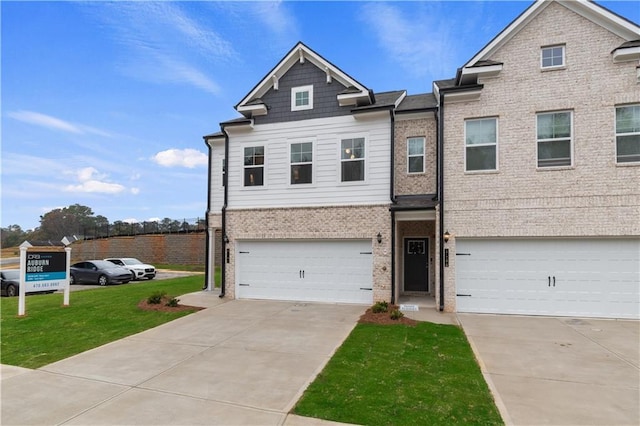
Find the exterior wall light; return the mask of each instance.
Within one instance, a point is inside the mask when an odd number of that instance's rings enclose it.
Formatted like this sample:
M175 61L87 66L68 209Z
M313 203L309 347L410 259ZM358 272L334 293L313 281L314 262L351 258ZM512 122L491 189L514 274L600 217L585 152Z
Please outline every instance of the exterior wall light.
M228 244L229 243L229 239L227 235L225 233L223 240L225 244Z
M379 232L377 235L377 241L380 245L382 241L382 236Z
M445 243L448 243L449 239L450 239L451 235L447 229L443 235L443 239Z

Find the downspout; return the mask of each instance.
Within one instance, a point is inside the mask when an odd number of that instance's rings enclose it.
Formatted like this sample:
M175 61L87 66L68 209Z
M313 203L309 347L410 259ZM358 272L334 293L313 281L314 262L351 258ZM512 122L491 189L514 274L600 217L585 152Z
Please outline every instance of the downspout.
M395 177L395 113L394 109L390 109L390 130L391 138L390 149L391 153L390 170L390 199L392 204L396 204L396 200L394 183ZM391 215L391 304L395 304L395 275L396 271L395 246L395 238L396 240L395 230L396 225L395 218L395 211L391 210Z
M211 146L205 136L204 141L208 148L208 156L209 160L208 165L208 174L207 197L207 206L205 222L207 238L206 237L205 252L205 257L206 261L205 266L205 278L202 290L210 290L210 278L216 275L210 271L210 266L211 262L210 257L210 242L212 237L210 233L210 228L211 196L212 168L213 155ZM215 230L214 232L214 238L215 236Z
M225 136L224 149L224 164L223 179L224 193L223 204L221 210L221 248L222 246L221 255L221 289L219 297L222 298L225 296L226 284L226 254L227 250L226 223L226 212L228 200L228 171L229 163L228 159L229 143L229 136L224 126L220 127Z
M438 186L437 190L439 205L439 260L440 258L439 267L440 278L439 283L439 311L444 311L444 225L444 203L443 190L444 178L443 174L444 160L443 140L444 136L444 94L441 89L439 94L438 127L438 141L437 148L438 164L437 168L438 180Z

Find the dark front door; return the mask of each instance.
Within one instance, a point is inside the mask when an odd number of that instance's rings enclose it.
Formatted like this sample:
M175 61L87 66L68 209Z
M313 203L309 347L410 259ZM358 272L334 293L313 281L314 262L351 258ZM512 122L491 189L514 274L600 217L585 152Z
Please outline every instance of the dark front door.
M404 242L404 292L428 292L428 239L424 238L405 238Z

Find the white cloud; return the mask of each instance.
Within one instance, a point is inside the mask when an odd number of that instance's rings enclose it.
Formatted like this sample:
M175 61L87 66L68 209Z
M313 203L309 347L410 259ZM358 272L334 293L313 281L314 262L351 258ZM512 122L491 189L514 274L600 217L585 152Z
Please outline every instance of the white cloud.
M193 149L171 149L162 151L150 158L161 166L170 167L181 167L194 168L198 166L205 166L208 162L208 156L200 151Z
M55 117L37 112L20 110L18 111L9 112L8 116L16 120L46 128L53 129L75 134L92 134L107 137L111 137L111 134L105 131L89 126L79 124L75 124Z
M106 181L108 177L106 174L100 172L93 167L84 167L73 172L78 180L79 184L72 184L64 187L64 191L69 192L94 193L117 194L122 192L126 189L123 185Z
M362 8L362 16L368 27L371 28L383 49L407 72L417 77L429 77L442 78L443 75L449 75L456 66L452 53L455 49L455 39L450 32L456 25L449 25L435 9L440 6L436 3L421 3L421 8L412 10L412 14L404 13L400 6L379 2L366 4Z
M126 218L128 219L123 219L122 222L130 224L133 224L138 223L138 220L134 218Z
M140 189L135 187L134 187L130 188L130 190L131 194L136 195L138 195L140 193Z

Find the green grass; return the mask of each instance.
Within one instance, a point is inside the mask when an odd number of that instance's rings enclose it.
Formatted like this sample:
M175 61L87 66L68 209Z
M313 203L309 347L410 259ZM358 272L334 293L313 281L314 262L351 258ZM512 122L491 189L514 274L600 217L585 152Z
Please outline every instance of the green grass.
M162 269L174 271L199 272L205 272L205 264L194 265L172 264L154 264L155 269ZM216 271L220 269L216 268Z
M295 414L341 422L368 425L418 425L457 424L492 425L503 423L464 334L457 326L433 324L424 322L416 326L359 324L329 362L323 371L309 387L294 409Z
M113 286L91 290L75 291L70 294L70 305L62 308L63 294L31 295L26 298L26 317L17 317L18 298L2 298L0 302L1 352L0 359L1 363L29 368L37 368L104 344L148 329L188 314L194 311L168 313L153 311L144 311L136 307L138 303L158 291L164 291L170 296L177 296L201 290L204 277L200 275L188 277Z

